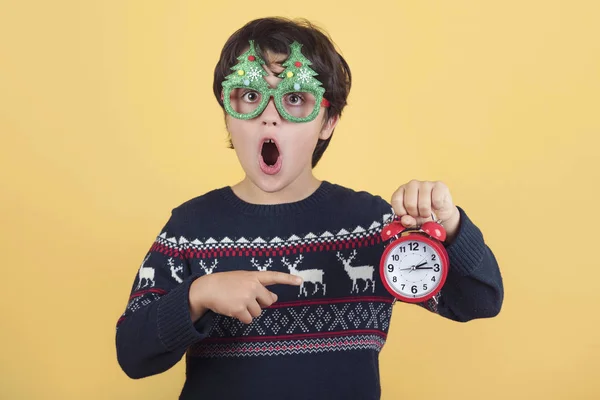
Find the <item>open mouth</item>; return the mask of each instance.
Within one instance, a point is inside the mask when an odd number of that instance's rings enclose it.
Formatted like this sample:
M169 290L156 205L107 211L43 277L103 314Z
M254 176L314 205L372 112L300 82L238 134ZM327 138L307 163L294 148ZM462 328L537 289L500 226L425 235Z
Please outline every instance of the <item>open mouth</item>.
M262 171L266 174L270 175L274 175L278 173L281 169L282 163L282 159L276 142L272 139L265 139L261 146L259 161L260 167Z
M266 139L263 143L262 148L261 155L265 164L270 167L274 166L276 164L279 157L279 151L275 142L271 139Z

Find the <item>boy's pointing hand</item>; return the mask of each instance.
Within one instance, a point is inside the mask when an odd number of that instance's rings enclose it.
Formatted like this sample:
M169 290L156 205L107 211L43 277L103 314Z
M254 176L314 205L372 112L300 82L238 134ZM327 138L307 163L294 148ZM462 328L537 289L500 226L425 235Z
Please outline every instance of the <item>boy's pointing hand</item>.
M413 180L400 186L392 196L391 204L402 225L408 228L413 228L422 225L424 222L432 220L432 211L441 222L446 231L447 236L446 243L450 243L454 238L459 228L460 216L459 210L454 204L449 189L443 182L437 181L424 181Z
M276 284L299 285L303 282L300 277L286 273L274 271L232 271L205 275L195 280L192 284L189 292L190 312L193 322L210 309L216 313L235 318L246 324L250 324L252 320L260 315L263 308L268 307L277 301L277 295L265 287Z

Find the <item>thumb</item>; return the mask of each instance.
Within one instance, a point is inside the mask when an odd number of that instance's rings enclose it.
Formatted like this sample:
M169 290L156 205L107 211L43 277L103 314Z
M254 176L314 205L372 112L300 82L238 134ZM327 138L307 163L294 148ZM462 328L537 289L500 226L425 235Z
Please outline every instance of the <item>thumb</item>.
M425 222L430 221L433 219L430 217L426 218L420 217L415 218L409 215L405 215L401 217L400 222L407 228L414 228L422 226Z
M413 217L409 215L403 215L400 220L401 223L404 227L409 228L415 228L417 225L417 220Z

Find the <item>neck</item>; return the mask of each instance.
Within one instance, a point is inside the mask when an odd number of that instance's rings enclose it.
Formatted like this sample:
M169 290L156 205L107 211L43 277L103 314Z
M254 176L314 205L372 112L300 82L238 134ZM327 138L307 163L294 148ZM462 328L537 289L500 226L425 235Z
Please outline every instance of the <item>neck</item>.
M321 182L311 173L310 175L300 176L286 186L274 192L267 192L263 190L258 186L247 176L240 182L231 188L239 198L249 203L256 204L279 204L290 203L302 200L308 197L317 190Z

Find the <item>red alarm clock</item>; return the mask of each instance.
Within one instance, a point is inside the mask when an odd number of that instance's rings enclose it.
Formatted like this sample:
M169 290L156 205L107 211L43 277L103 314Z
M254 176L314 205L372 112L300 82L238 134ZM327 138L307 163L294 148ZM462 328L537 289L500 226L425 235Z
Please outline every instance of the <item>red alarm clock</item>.
M423 302L437 295L445 283L449 266L449 258L446 250L442 242L446 239L446 232L441 224L435 221L435 216L433 221L425 222L420 228L408 229L403 226L397 218L383 228L381 236L384 241L394 239L387 247L382 256L380 264L380 275L386 289L398 300L411 303Z

